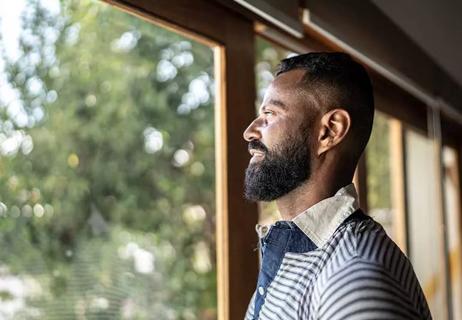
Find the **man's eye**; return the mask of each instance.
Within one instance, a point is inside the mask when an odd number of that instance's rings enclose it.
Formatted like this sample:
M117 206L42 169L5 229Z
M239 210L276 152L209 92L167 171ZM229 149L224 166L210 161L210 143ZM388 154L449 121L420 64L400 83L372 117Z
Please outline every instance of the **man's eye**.
M263 114L268 115L272 115L275 114L271 111L264 111Z

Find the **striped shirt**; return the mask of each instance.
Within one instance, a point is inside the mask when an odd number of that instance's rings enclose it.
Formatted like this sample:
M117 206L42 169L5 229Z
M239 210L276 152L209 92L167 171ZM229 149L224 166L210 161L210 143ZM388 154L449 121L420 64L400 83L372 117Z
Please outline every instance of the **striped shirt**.
M382 226L366 215L358 207L357 195L354 186L350 184L337 192L333 197L325 199L298 215L292 221L279 221L269 227L257 225L262 262L256 290L251 298L245 318L246 320L293 319L327 320L354 319L432 319L425 298L410 262L385 232Z

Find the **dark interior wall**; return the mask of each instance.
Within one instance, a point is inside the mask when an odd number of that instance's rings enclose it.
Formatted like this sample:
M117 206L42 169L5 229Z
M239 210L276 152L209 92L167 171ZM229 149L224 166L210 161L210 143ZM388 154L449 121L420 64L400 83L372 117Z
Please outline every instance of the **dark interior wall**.
M372 2L361 0L301 0L302 5L309 10L311 21L347 44L388 69L403 75L429 94L440 97L457 109L462 111L462 88L428 55L406 34Z
M462 1L458 0L411 0L401 1L398 6L396 1L385 0L369 0L372 2L389 17L424 50L460 85L462 85L462 65L460 61L462 49L462 20L460 16L462 12Z

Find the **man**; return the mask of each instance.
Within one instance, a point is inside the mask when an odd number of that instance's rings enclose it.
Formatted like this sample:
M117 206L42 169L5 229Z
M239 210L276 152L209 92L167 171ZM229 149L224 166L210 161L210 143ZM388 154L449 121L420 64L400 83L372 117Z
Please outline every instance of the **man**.
M387 235L382 227L359 209L357 195L352 181L356 165L370 137L374 113L374 103L371 83L365 69L344 53L310 53L282 60L276 76L267 91L257 117L244 132L252 158L246 171L245 197L254 201L276 201L282 219L269 227L257 225L262 262L256 290L249 305L245 319L310 319L315 320L358 319L431 319L428 306L410 262Z

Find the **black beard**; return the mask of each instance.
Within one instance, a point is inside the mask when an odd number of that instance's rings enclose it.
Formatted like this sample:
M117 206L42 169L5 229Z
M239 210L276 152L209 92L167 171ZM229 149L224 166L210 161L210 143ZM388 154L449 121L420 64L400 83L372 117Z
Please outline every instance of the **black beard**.
M264 158L258 162L250 163L245 174L245 196L248 200L255 201L272 201L288 193L299 186L311 176L310 151L308 146L307 139L295 138L288 138L284 143L276 147L274 151L270 151L259 141L254 140L249 143L249 149L256 149L265 153Z

